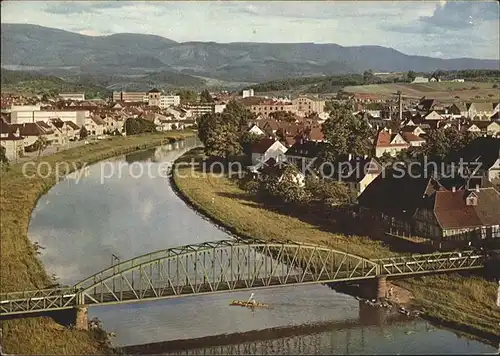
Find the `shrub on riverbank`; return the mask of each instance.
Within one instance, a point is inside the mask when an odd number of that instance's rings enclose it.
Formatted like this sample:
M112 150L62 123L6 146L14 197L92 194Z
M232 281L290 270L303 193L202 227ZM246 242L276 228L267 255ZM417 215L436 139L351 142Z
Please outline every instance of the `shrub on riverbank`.
M368 258L379 258L401 254L394 247L366 237L356 236L347 236L337 233L336 222L329 219L314 211L284 210L264 204L255 195L241 189L235 181L209 173L194 175L185 174L189 168L178 167L174 172L173 178L177 187L190 203L208 216L222 224L238 235L265 240L292 240L320 244ZM469 278L456 274L448 274L410 279L396 283L408 289L414 294L416 303L420 304L430 316L468 332L491 338L500 334L500 308L495 306L497 284L480 277ZM191 159L196 155L190 152ZM178 168L180 174L175 174Z
M125 132L129 135L137 135L147 133L153 133L157 132L156 125L152 122L144 119L138 118L130 118L125 121Z
M59 152L50 156L43 157L43 161L48 163L48 166L40 166L40 172L44 174L49 172L49 166L52 173L45 178L37 176L35 167L29 167L23 176L23 163L11 165L9 170L1 173L0 198L0 246L0 284L1 292L5 292L37 289L46 287L52 283L39 260L35 249L27 236L27 232L32 210L36 205L37 200L56 183L55 167L58 162L66 162L81 167L84 163L89 164L118 155L125 154L140 149L144 149L160 145L175 139L180 139L193 134L188 131L164 134L154 134L113 138ZM92 354L109 352L87 332L64 329L48 318L27 318L2 322L3 335L2 344L5 352L19 354Z

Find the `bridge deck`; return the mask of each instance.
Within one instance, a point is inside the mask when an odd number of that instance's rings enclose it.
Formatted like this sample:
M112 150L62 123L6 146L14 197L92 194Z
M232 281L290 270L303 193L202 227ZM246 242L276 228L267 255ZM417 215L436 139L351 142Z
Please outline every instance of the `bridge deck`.
M73 308L83 306L126 303L202 294L227 292L237 290L275 287L280 286L316 283L325 283L371 279L380 276L396 277L432 273L441 273L483 268L487 256L471 251L404 256L373 260L368 260L361 257L319 246L288 243L264 242L258 241L254 243L232 240L212 243L206 243L159 251L123 262L102 271L72 287L0 294L0 315L3 316Z

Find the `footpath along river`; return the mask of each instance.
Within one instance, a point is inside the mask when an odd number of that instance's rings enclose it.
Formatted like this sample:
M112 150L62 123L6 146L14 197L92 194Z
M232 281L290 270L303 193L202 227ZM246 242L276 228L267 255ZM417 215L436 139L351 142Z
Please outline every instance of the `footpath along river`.
M276 307L253 311L244 308L229 307L227 302L233 299L246 299L250 292L239 292L148 302L89 308L89 318L98 317L107 331L117 333L112 343L117 346L138 345L227 334L240 333L231 339L232 348L209 348L218 344L212 337L195 345L199 352L232 354L239 349L241 353L269 354L282 353L288 354L307 353L323 354L336 353L358 354L387 353L393 354L438 353L493 353L497 350L490 345L458 336L451 331L437 328L422 320L403 320L382 315L380 311L369 309L351 296L338 293L323 285L310 285L260 290L256 294L256 299ZM119 157L90 166L78 181L74 176L61 181L40 199L33 213L29 229L29 237L43 247L41 258L49 274L54 273L62 284L72 285L82 279L109 266L116 257L122 261L143 254L161 249L189 244L230 238L227 234L199 216L177 197L159 168L198 144L195 138ZM263 341L248 345L249 340L256 337L256 331L270 329L265 338L274 340L271 347ZM274 328L300 326L305 324L320 325L309 329L301 327L285 335ZM155 354L174 350L166 345L164 349L154 349ZM176 348L185 348L187 344L181 342Z

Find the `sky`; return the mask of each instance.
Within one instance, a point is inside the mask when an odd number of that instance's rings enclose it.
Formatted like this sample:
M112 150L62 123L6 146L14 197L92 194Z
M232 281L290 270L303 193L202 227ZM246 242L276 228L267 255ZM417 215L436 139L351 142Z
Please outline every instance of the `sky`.
M235 1L88 1L33 1L7 0L1 2L1 22L35 24L94 36L118 33L138 33L159 35L179 42L195 41L232 42L265 42L282 43L299 42L336 43L343 46L376 45L391 47L404 53L445 58L466 57L500 59L499 40L499 4L495 1L351 1L263 1L257 2Z

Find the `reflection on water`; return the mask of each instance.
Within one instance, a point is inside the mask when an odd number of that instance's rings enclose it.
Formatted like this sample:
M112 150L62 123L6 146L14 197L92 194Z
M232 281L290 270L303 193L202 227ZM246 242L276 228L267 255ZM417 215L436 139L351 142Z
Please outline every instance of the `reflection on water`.
M119 165L149 165L153 169L164 162L171 162L180 154L197 145L194 139L129 156L113 159L89 167L87 175L79 180L66 179L55 186L37 204L30 223L29 237L45 248L41 257L49 274L55 273L63 284L72 284L111 265L114 255L123 260L165 248L229 238L226 234L201 218L176 197L164 176L137 175L127 169L118 170ZM256 294L257 301L271 304L272 308L252 312L245 308L229 307L230 299L248 299L249 292L238 292L111 306L89 308L89 317L99 316L108 331L117 333L115 343L119 345L132 345L266 329L312 323L353 320L359 324L359 304L354 298L337 293L322 284L259 290ZM363 352L393 353L490 352L495 351L487 345L458 338L449 331L424 332L427 323L418 321L403 325L366 326L347 330L341 329L326 332L321 338L332 339L331 343L313 352L346 352L347 346L350 353ZM302 352L302 346L293 346L291 353ZM105 172L109 178L103 179L103 169L114 168ZM406 334L405 329L413 328L417 332Z
M153 148L153 149L138 151L125 155L125 161L130 164L136 162L151 161L152 157L153 159L157 150L157 149Z

